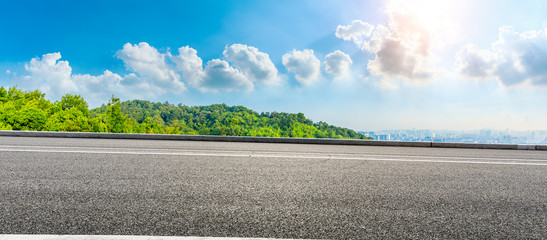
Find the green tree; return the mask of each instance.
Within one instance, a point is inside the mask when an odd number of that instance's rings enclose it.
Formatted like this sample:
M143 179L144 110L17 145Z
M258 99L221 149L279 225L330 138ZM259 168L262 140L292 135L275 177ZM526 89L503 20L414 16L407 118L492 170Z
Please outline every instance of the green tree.
M45 126L48 116L47 112L39 106L39 101L35 100L32 100L26 104L22 106L20 110L16 111L15 121L13 125L14 129L19 130L28 130L41 131Z
M88 117L89 117L89 111L87 102L79 95L75 95L67 94L62 97L62 100L57 103L61 108L63 110L68 110L74 108L81 112L83 116Z
M60 111L56 113L47 120L46 125L46 129L50 131L78 132L89 132L93 131L93 127L90 123L89 118L82 112L77 108L73 107L66 110Z
M314 123L302 113L297 114L280 112L274 112L258 113L242 106L228 106L224 104L216 104L205 106L195 106L191 107L180 104L176 106L167 102L163 103L140 100L126 101L122 102L113 95L108 104L90 110L85 100L79 95L66 94L61 99L53 104L45 98L44 94L36 90L25 92L14 87L7 89L0 86L0 129L26 130L79 131L126 133L136 132L141 133L222 135L231 136L246 136L320 138L342 138L367 139L365 136L350 129L329 125L323 122Z
M117 98L113 95L107 106L106 111L106 124L108 132L117 133L132 133L131 124L127 118L122 112L121 104L119 98Z
M4 122L0 122L0 130L13 130L13 128L8 124L2 123Z

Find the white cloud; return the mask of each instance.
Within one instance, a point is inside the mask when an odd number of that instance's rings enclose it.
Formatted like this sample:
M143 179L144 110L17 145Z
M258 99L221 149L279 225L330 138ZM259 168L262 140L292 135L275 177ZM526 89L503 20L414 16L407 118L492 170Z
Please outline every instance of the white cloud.
M476 45L468 44L461 49L461 51L456 54L456 63L458 72L463 75L470 78L478 78L478 79L487 77L491 75L494 68L494 62L496 57L494 53L486 50L480 50Z
M162 54L156 49L145 42L141 42L141 43L133 45L129 43L125 44L122 50L117 51L116 56L123 61L128 69L135 72L142 78L148 80L150 84L172 92L183 92L186 88L184 83L180 81L180 75L174 71L170 65L166 61L167 54Z
M364 22L360 20L355 20L349 25L344 26L340 25L338 26L335 33L336 37L340 38L347 41L351 40L352 41L359 46L362 46L365 41L365 37L370 37L374 29L374 26L368 23Z
M375 54L374 59L370 60L367 65L367 69L371 74L388 78L399 78L416 81L420 81L428 79L432 76L432 71L428 68L429 56L428 48L421 47L428 41L424 40L417 42L416 41L402 38L396 33L384 26L379 25L373 35L369 42L364 44L364 49Z
M492 44L492 48L487 50L479 50L477 46L469 45L465 46L456 56L456 62L459 73L466 77L479 79L490 78L495 78L501 81L505 86L509 86L527 83L533 85L547 85L547 44L547 30L531 31L520 33L516 32L512 27L501 27L499 31L499 39Z
M241 71L250 81L257 82L263 82L267 84L271 84L278 85L280 82L277 69L270 59L268 54L259 51L257 48L241 44L234 44L229 47L226 47L223 53L225 59L231 63Z
M325 57L325 72L326 72L333 75L336 79L342 78L349 75L349 68L352 63L352 61L349 55L339 50L336 50L336 51L329 54Z
M73 75L72 77L73 81L77 83L81 87L79 92L86 93L87 96L95 96L102 95L105 91L107 96L115 93L113 91L118 90L120 82L123 78L119 75L107 70L101 75L97 76L93 76L89 74Z
M73 81L71 77L72 69L67 61L59 61L61 54L57 52L55 53L44 54L41 59L37 57L32 59L29 63L25 64L25 70L31 74L25 76L16 83L24 89L33 90L38 89L43 92L46 93L53 98L58 98L66 93L78 92L78 86Z
M171 57L176 64L176 69L180 72L182 72L183 77L185 81L189 83L190 85L195 87L199 87L199 83L201 82L204 77L204 73L202 67L203 63L201 58L197 56L197 51L189 46L185 46L178 49L179 55Z
M119 75L107 70L101 75L95 76L88 74L72 74L72 69L67 61L59 61L61 57L61 53L51 53L43 55L41 59L37 57L32 59L29 63L25 64L25 69L30 74L20 78L14 78L14 83L25 90L35 90L37 89L46 94L46 97L52 100L59 100L65 93L82 95L91 106L97 106L107 101L113 94L119 97L132 99L145 96L152 97L162 90L150 85L134 74L129 74L123 77Z
M368 61L367 68L372 75L390 79L401 79L420 82L431 78L436 70L432 65L434 57L432 51L434 46L441 46L445 42L450 42L457 35L453 23L444 20L441 10L449 11L449 9L439 4L435 4L430 1L417 1L389 0L387 4L386 12L388 19L387 25L378 25L374 27L370 24L357 20L353 21L351 25L337 27L336 37L349 41L353 41L361 49L373 54L373 58Z
M102 75L95 76L88 74L72 74L72 69L67 61L60 61L61 57L60 53L43 54L42 58L34 58L24 66L28 74L19 78L14 77L14 83L23 89L30 90L38 89L47 94L48 98L55 100L67 93L82 95L91 104L97 104L104 103L113 94L119 97L129 99L147 97L153 98L159 95L167 93L179 93L186 89L181 77L191 86L201 91L252 91L256 82L268 84L277 84L280 80L276 69L268 55L253 47L240 44L235 44L225 49L224 53L227 59L233 62L234 66L230 66L228 61L217 59L210 60L203 69L203 60L198 57L196 50L186 46L178 49L178 55L173 56L169 53L161 53L147 43L142 42L134 45L127 43L116 53L116 57L122 60L128 70L134 72L121 76L106 69ZM11 73L8 69L7 74Z
M287 70L294 73L297 80L302 84L308 85L312 84L317 81L320 77L320 61L314 56L314 50L306 49L302 51L293 50L292 52L284 54L282 57L282 61L283 65L287 68Z
M215 91L219 90L230 91L251 91L254 85L250 80L237 69L230 66L229 63L223 60L213 59L207 63L204 72L204 78L200 84L200 88L207 91Z
M230 66L228 62L220 59L214 59L208 62L204 70L202 66L202 59L197 56L197 51L194 49L187 46L178 49L179 55L172 57L177 66L177 70L181 71L185 80L192 86L202 91L210 91L215 92L220 90L229 91L251 91L254 87L253 82L246 76L237 69Z
M92 105L96 106L104 103L113 95L114 95L123 99L131 99L147 97L152 98L156 97L158 93L162 93L162 90L156 86L151 85L135 74L131 73L123 77L106 69L102 75L95 76L87 74L80 74L72 75L73 81L79 85L80 89L77 93L81 95Z

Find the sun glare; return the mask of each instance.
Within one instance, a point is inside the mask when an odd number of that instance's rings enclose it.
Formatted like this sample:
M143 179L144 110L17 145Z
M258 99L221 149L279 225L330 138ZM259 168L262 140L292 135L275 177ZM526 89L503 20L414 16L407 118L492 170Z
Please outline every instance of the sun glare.
M416 17L420 18L425 23L434 23L440 20L446 19L450 13L450 9L453 9L449 6L454 2L447 0L420 0L416 1L412 1L411 9L416 15Z
M396 24L395 28L399 31L406 32L404 31L422 32L422 31L430 35L442 36L442 41L451 41L457 39L459 29L457 21L459 9L459 4L463 4L461 1L457 2L453 0L416 0L412 1L398 0L390 0L387 5L387 10L392 19L391 20L391 24Z

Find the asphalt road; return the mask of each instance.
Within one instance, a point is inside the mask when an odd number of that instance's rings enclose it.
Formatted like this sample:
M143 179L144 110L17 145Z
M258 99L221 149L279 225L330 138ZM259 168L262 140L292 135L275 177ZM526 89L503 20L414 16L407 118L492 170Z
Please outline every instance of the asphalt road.
M439 239L485 238L490 239L547 239L547 151L484 150L427 148L317 145L209 142L0 137L0 234L145 235L342 239L384 238Z

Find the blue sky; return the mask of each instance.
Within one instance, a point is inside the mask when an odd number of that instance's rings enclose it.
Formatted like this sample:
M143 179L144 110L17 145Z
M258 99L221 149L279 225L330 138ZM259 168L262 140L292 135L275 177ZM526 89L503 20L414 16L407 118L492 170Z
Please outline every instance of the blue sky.
M267 111L303 112L311 119L360 130L419 128L462 130L486 128L519 130L546 129L547 115L547 2L538 0L507 1L437 0L402 1L398 0L248 1L244 0L220 1L4 1L0 10L0 85L42 90L50 100L58 100L64 93L81 94L93 108L107 102L112 94L126 100L137 99L193 105L220 103L245 106L260 112Z

